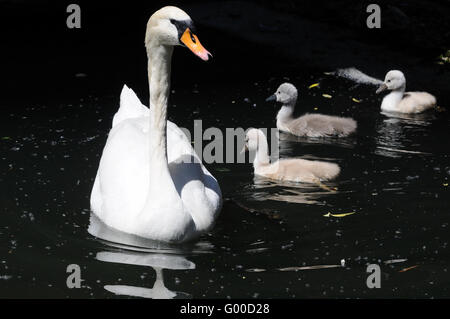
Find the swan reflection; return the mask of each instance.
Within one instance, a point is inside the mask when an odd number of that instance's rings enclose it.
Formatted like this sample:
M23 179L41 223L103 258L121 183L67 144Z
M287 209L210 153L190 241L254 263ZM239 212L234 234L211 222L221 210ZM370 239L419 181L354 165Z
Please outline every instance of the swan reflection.
M383 156L396 158L400 157L404 154L415 154L428 155L430 154L413 148L421 145L414 143L416 135L427 135L426 127L431 124L431 120L435 118L434 114L427 113L423 114L407 114L383 112L382 114L386 116L377 126L376 147L375 154Z
M280 152L285 154L289 154L292 149L299 145L298 143L313 145L328 145L351 149L356 146L357 141L355 136L336 138L338 137L302 137L282 132L281 131L279 135L280 143Z
M243 205L251 204L258 206L259 210L264 209L271 210L267 206L267 200L278 202L283 202L299 204L305 204L326 205L320 200L324 196L334 195L338 193L337 191L332 191L326 190L315 184L307 183L300 183L276 181L256 175L254 175L253 184L247 186L234 197ZM331 189L337 189L337 184L332 182L327 182L327 186ZM264 205L264 206L259 207L258 202Z
M154 241L118 231L111 228L106 225L93 214L91 214L88 232L99 239L112 250L101 251L96 254L96 259L103 262L123 264L147 267L152 268L156 274L156 279L152 287L141 287L125 285L105 285L104 289L117 295L121 295L157 299L189 298L190 294L182 292L175 292L170 290L165 287L163 273L163 269L178 270L190 270L195 269L195 264L184 257L187 254L210 253L213 246L209 243L205 242L201 242L190 244L176 245Z
M195 264L180 256L164 254L144 253L106 252L108 251L97 252L96 259L100 261L132 265L147 266L153 268L156 273L156 279L152 288L139 287L124 285L105 285L104 288L109 291L117 295L123 295L146 298L159 299L188 298L191 295L181 292L173 292L166 288L164 284L163 269L182 270L195 269Z

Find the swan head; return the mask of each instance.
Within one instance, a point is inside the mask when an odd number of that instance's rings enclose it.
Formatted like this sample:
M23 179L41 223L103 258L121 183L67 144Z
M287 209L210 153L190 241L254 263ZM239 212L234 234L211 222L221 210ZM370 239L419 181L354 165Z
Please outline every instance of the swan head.
M275 93L266 99L266 101L275 101L284 104L294 105L296 102L298 94L298 92L296 88L293 84L289 83L282 83L278 88Z
M254 128L250 128L246 133L245 140L244 149L240 152L248 151L252 152L253 151L257 151L260 144L266 138L263 132L259 129Z
M196 55L206 62L211 55L201 44L195 33L196 29L192 20L188 14L179 8L172 6L166 6L155 12L148 21L145 39L145 44L148 51L150 47L163 46L184 46L191 50Z
M381 85L377 90L376 93L378 94L386 90L404 90L406 86L406 80L404 75L401 71L397 70L391 70L386 74L384 82Z

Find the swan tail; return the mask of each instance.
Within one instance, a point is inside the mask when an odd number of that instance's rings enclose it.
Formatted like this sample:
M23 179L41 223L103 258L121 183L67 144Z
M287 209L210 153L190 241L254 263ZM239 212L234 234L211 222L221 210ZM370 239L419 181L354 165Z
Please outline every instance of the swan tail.
M126 119L140 117L148 115L149 109L143 105L133 90L126 85L124 85L120 97L120 106L118 112L114 115L113 122L113 127Z

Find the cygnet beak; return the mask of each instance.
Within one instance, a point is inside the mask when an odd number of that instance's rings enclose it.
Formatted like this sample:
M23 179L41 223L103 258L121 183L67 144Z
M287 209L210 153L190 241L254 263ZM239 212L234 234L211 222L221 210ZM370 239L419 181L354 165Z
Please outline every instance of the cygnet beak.
M266 99L266 102L269 102L276 101L276 95L274 94L270 96Z

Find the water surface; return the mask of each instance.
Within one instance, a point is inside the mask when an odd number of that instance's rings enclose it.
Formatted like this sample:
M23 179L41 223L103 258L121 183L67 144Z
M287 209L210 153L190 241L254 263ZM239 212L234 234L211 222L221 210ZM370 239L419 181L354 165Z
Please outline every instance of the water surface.
M27 96L1 102L6 114L1 129L1 181L2 217L0 223L0 297L31 297L104 298L127 297L170 298L228 298L417 297L432 298L449 296L449 191L450 167L448 143L450 132L448 113L432 112L418 116L400 117L379 113L380 98L371 87L354 87L347 81L326 76L322 72L310 71L301 76L260 78L227 85L210 81L195 83L174 83L169 118L179 125L192 130L194 119L203 119L203 127L251 127L274 128L277 105L263 103L282 81L288 80L296 84L300 95L296 113L317 112L354 117L358 122L358 134L344 139L308 139L281 134L280 156L332 161L340 165L343 171L337 180L326 184L332 191L310 184L280 183L253 177L251 164L212 164L207 166L219 181L225 199L223 209L214 229L194 242L181 245L165 245L108 229L89 212L89 197L100 157L114 113L118 106L119 91L113 90L108 94L87 94L83 89L58 92L40 103ZM382 272L382 288L370 290L366 285L366 266L373 263L380 264ZM70 264L81 265L82 289L68 289L66 267ZM136 88L137 93L144 101L145 89ZM327 214L355 213L344 217L333 217ZM320 86L308 90L309 85L318 82ZM82 88L83 77L74 80Z

